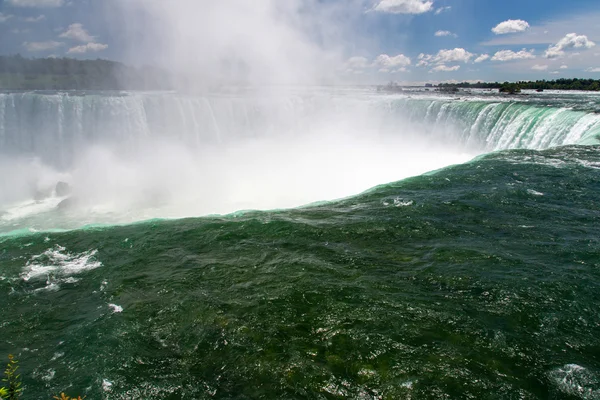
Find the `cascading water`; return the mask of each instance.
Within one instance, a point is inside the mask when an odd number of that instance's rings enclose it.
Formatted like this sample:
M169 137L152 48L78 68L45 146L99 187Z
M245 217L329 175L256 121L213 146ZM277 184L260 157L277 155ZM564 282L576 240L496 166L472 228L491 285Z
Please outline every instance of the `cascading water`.
M7 161L1 165L5 178L0 186L0 203L5 203L4 229L12 230L29 226L44 228L48 215L33 221L26 218L55 209L59 199L53 198L42 208L37 199L33 207L31 200L60 180L72 182L79 209L61 217L61 227L75 227L91 223L119 223L158 217L173 218L231 212L242 209L263 209L289 207L352 195L379 184L397 180L468 160L479 154L496 150L521 148L540 149L563 145L595 143L600 133L600 115L583 110L547 106L542 102L516 102L497 97L456 99L433 96L383 95L361 90L315 91L289 93L195 96L167 93L53 93L0 93L0 152ZM22 165L15 174L15 165Z
M595 142L600 134L600 115L582 111L574 111L566 108L543 107L526 103L483 101L472 101L424 99L404 99L398 101L395 107L402 114L406 109L410 121L423 121L423 129L441 137L448 133L448 127L452 127L458 133L460 142L474 144L487 151L522 148L539 149L571 144Z
M450 133L462 144L474 146L485 151L519 148L541 149L562 145L595 141L600 132L600 115L582 111L503 101L461 100L430 98L392 98L385 96L348 97L296 96L264 98L224 96L201 97L166 94L80 95L60 94L12 93L0 95L0 153L23 154L38 157L43 161L57 167L68 167L73 160L74 153L88 145L116 143L125 148L138 146L150 137L179 141L188 145L199 146L226 141L286 134L306 134L323 122L343 116L360 114L363 127L373 128L373 122L380 129L392 134L401 135L407 133L400 128L409 125L430 136L446 141Z

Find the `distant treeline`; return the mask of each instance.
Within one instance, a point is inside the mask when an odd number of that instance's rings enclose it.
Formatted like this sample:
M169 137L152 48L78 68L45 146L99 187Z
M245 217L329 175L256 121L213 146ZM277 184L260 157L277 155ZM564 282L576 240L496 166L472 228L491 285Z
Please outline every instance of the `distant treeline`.
M80 60L69 58L25 58L19 55L12 56L0 56L0 89L9 90L167 90L172 88L172 84L169 74L163 70L152 67L133 68L117 62L100 59L94 60Z
M482 82L472 83L467 82L452 84L446 83L438 85L438 87L446 89L457 88L469 88L492 89L512 88L538 90L577 90L600 91L600 80L588 79L575 79L560 79L548 81L544 80L530 81L522 81L511 83L507 82L501 83L497 82L491 83Z

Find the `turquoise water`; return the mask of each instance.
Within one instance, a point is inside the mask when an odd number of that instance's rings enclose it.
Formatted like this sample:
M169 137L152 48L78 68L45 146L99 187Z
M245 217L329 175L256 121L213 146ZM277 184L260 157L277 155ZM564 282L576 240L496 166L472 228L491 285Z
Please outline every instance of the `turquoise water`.
M482 150L473 160L376 187L358 195L299 208L169 220L155 218L146 222L68 229L69 216L52 210L4 225L5 233L17 224L22 230L0 237L0 303L3 308L1 354L15 353L21 362L26 398L46 399L60 391L108 399L246 398L519 399L600 399L600 207L600 148L594 145L596 114L508 101L386 98L384 103L403 115L379 119L378 131L394 131L390 121L411 121L422 125L421 135ZM50 219L58 230L32 231L22 227Z

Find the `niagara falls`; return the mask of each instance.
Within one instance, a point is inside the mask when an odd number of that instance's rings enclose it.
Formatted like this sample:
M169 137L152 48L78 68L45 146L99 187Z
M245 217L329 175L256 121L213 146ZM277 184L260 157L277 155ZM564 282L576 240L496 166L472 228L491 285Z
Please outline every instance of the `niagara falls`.
M439 0L172 0L0 0L0 305L4 313L0 323L0 399L584 399L600 399L600 54L599 6L591 0L569 4L556 1L506 2Z

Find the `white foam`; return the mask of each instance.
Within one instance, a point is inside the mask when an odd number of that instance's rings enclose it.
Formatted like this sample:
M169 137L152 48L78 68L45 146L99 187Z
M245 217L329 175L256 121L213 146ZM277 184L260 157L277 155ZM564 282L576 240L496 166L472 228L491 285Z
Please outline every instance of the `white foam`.
M568 364L550 371L549 376L551 381L560 392L572 396L582 399L596 399L600 398L600 390L595 389L600 382L600 377L590 371L586 368L576 364Z
M5 212L0 217L0 221L8 222L44 213L48 212L56 208L63 199L61 198L48 198L41 201L33 201L29 200L11 204L7 206Z
M68 283L74 283L78 280L68 277L90 270L98 268L102 265L100 261L94 260L98 250L92 250L76 254L72 254L67 252L66 248L59 245L56 245L41 254L33 256L27 263L20 277L25 281L47 277L51 275L61 277L63 282ZM56 283L48 279L48 287Z
M407 200L400 198L395 198L394 201L394 205L397 207L404 207L411 206L415 203L411 200Z
M123 312L123 308L121 306L114 304L109 304L109 306L113 311L113 313L119 313Z
M102 382L102 389L106 392L108 392L112 390L113 383L105 379Z
M532 189L527 189L527 193L535 196L544 196L544 193L539 192Z
M406 381L401 384L401 387L408 389L412 389L413 387L413 382L411 381Z
M60 286L58 282L54 282L49 280L46 282L46 286L36 289L35 292L41 292L45 291L50 292L55 292L59 290L60 288Z

